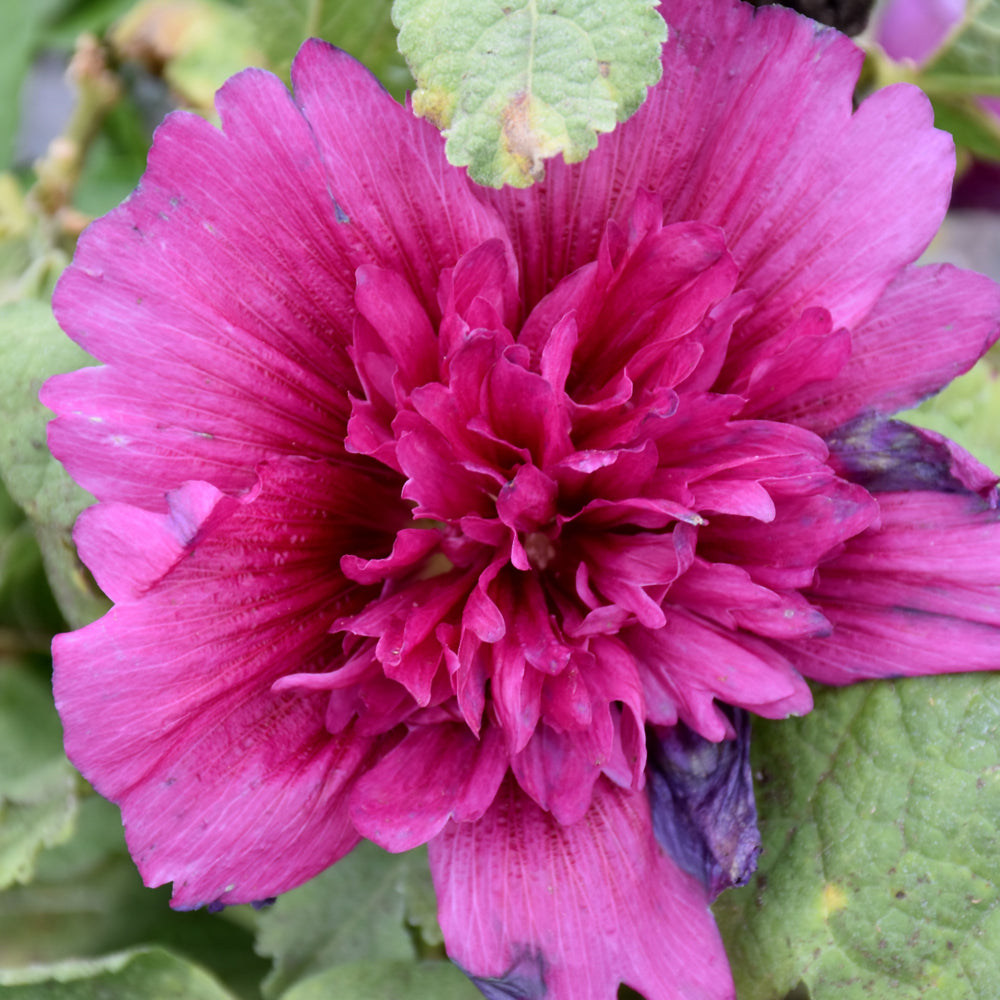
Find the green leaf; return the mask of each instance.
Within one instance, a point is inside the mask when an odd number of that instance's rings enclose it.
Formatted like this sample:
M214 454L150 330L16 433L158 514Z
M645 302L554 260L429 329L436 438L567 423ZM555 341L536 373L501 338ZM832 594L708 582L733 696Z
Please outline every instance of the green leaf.
M127 197L136 186L145 168L151 134L132 100L124 99L117 102L109 111L88 151L74 194L74 206L85 214L99 216L109 211Z
M40 850L66 839L72 831L77 806L75 774L63 755L61 729L47 686L26 668L7 661L0 661L0 888L28 881L34 872L35 860Z
M918 82L932 93L1000 94L1000 0L968 0L964 18L948 37L939 51L920 73Z
M715 908L733 965L740 1000L778 1000L801 982L812 1000L869 1000L873 998L957 1000L995 996L1000 969L1000 676L970 675L861 684L847 689L817 691L815 711L803 719L755 723L753 758L765 851L758 872L747 888L722 895Z
M969 372L950 383L942 392L923 403L920 407L898 414L899 418L917 426L938 432L955 441L994 470L1000 470L1000 378L996 366L997 362L992 353L975 365Z
M412 80L396 44L396 32L390 16L390 0L247 0L247 9L256 29L259 42L269 59L272 68L287 80L290 64L301 43L311 37L321 38L340 47L365 64L399 100L412 85Z
M426 848L418 848L400 857L404 859L401 886L404 897L405 921L419 935L418 950L422 957L428 957L423 953L440 948L440 955L444 958L444 938L437 919L437 900L427 858Z
M197 966L160 948L147 948L117 954L93 960L78 960L23 969L0 969L0 985L3 989L4 1000L100 1000L149 998L153 1000L234 1000L234 996L205 971Z
M40 33L47 18L58 5L58 0L35 0L35 2L0 2L0 36L3 40L0 61L0 91L5 97L0 103L0 169L5 169L11 164L20 117L20 94L23 80L31 61Z
M274 906L260 916L257 951L274 959L274 970L263 985L266 997L281 996L295 982L336 964L359 959L412 960L417 956L407 925L407 887L414 883L413 870L426 865L426 852L417 851L398 855L390 854L363 840L348 857L299 888L280 897Z
M220 914L174 911L168 906L169 888L145 889L125 846L119 809L94 794L81 800L76 829L71 840L38 854L34 879L26 886L17 886L0 893L0 967L49 964L73 957L95 956L155 941L207 968L239 996L259 1000L259 984L270 966L252 952L252 932L230 918L248 908L231 908Z
M445 129L447 158L455 165L468 166L470 176L482 184L527 186L544 175L544 160L561 153L567 162L581 161L596 145L598 133L608 132L636 111L661 74L660 53L668 28L650 0L510 0L502 5L492 0L394 0L393 18L400 29L399 44L417 81L413 110Z
M482 996L466 976L453 965L447 962L364 961L338 965L303 981L282 996L282 1000L397 1000L404 997L408 1000L482 1000Z
M68 621L76 627L92 620L107 609L107 603L97 590L76 557L71 538L71 528L80 510L92 502L91 496L74 484L60 464L47 452L46 426L51 414L36 398L42 382L51 374L72 370L93 361L59 329L46 303L28 300L0 307L0 356L5 357L0 372L0 476L14 501L23 508L35 527L45 566L54 594Z
M936 127L951 132L957 145L965 148L981 159L1000 161L1000 119L985 108L973 97L936 97L933 100Z

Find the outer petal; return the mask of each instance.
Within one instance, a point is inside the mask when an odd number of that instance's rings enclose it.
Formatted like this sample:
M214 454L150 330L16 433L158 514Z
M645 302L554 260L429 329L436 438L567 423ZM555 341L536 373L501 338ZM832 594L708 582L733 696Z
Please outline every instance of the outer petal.
M56 291L55 315L69 335L111 369L86 369L50 380L42 399L60 415L49 433L52 449L76 479L97 495L163 510L163 494L186 480L204 479L224 489L249 487L256 462L277 454L329 455L339 453L347 411L346 391L357 384L344 348L351 330L354 269L309 126L280 80L265 72L249 69L230 80L216 96L224 130L185 112L169 116L158 130L141 185L125 203L88 228Z
M362 65L329 45L315 41L303 47L294 68L299 106L276 77L251 69L230 80L216 95L223 131L192 115L172 114L159 130L141 186L129 200L89 229L55 296L57 317L70 335L111 370L90 369L52 379L42 397L60 416L51 429L51 448L77 480L96 495L163 510L163 494L188 479L206 480L225 490L249 487L257 461L284 454L324 457L342 454L350 391L360 395L360 384L346 350L353 329L355 268L374 263L407 278L423 305L436 317L438 277L467 251L494 236L507 240L497 214L470 195L465 175L445 164L441 135L394 102Z
M655 835L678 864L701 881L713 899L726 888L746 884L755 869L761 847L750 760L750 721L747 713L735 708L731 713L736 739L714 743L706 740L682 724L666 729L655 730L648 781Z
M465 252L493 237L499 237L509 249L506 233L497 215L473 196L465 173L446 163L444 141L437 129L394 101L364 66L346 53L315 39L304 44L291 69L296 96L315 133L327 175L330 192L349 220L345 235L359 255L367 256L409 278L431 316L437 313L437 277L444 268L453 266Z
M535 997L547 1000L609 1000L621 980L651 1000L733 1000L735 995L722 944L710 913L705 891L692 877L681 872L655 842L646 794L623 791L600 779L589 811L579 823L562 827L507 780L491 810L477 823L450 824L428 847L439 904L439 917L450 956L472 976L487 997Z
M326 693L273 693L272 683L287 672L329 669L341 657L340 642L327 631L341 604L365 598L367 591L347 592L335 558L349 536L363 543L366 527L354 516L364 479L320 463L290 460L261 470L261 488L240 502L205 484L190 484L171 497L171 514L156 515L120 504L101 505L85 513L77 533L81 551L100 581L115 577L123 559L135 565L114 609L96 623L55 640L55 690L70 757L101 793L122 805L129 847L149 885L174 880L174 905L185 908L212 902L244 902L274 895L320 872L349 850L358 838L347 816L346 792L372 752L373 741L355 737L350 726L334 738L325 729ZM369 483L363 503L374 512L377 493Z
M977 496L953 493L915 492L878 495L882 525L851 540L842 555L821 567L817 587L806 595L834 625L830 637L776 644L804 675L826 683L844 684L871 677L892 677L1000 668L1000 513Z
M768 410L768 417L792 420L823 435L865 411L888 414L907 408L935 393L972 366L1000 335L1000 287L987 277L947 265L907 268L894 279L869 315L851 331L851 358L834 378L800 388Z
M533 303L567 273L593 259L607 219L626 220L639 190L646 188L663 199L665 221L699 220L721 227L747 287L759 293L758 309L741 328L743 338L767 334L809 306L824 306L831 311L833 327L849 326L865 315L898 268L915 260L936 232L948 203L954 160L951 137L933 130L930 104L916 88L894 87L878 92L852 114L852 95L863 54L841 34L781 8L752 9L749 5L666 0L660 6L670 30L663 57L664 76L635 117L599 141L597 150L580 166L550 165L546 180L526 193L504 189L490 197L505 215L521 260L527 301Z

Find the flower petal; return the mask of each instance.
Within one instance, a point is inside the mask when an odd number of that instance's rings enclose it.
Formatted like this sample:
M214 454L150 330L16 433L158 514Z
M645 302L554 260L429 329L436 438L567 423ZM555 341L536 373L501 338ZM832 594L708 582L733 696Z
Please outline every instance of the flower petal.
M547 1000L608 1000L621 980L651 1000L734 1000L735 995L723 948L703 891L696 880L680 871L655 842L646 794L619 790L603 778L597 783L591 808L581 822L563 827L507 780L488 813L476 823L450 824L429 846L431 867L439 902L439 917L450 957L472 976L486 996L543 997Z
M745 708L767 718L782 718L792 714L804 714L812 708L812 697L806 684L785 658L760 638L720 627L683 609L670 609L665 627L657 630L629 627L622 637L641 666L648 721L660 725L673 725L677 717L708 740L717 741L734 736L732 725L714 701Z
M951 493L976 492L988 500L995 495L997 476L962 448L936 432L868 414L839 427L826 438L831 452L831 465L843 476L873 492L884 493L927 489Z
M345 793L377 745L347 729L336 738L325 729L326 694L276 693L270 689L287 672L329 669L342 656L341 643L327 632L341 605L354 605L371 594L346 582L333 556L351 539L363 544L364 524L358 505L379 519L377 494L370 488L359 495L360 477L324 463L288 459L261 469L259 489L238 501L204 483L192 483L170 496L170 514L158 515L124 505L99 505L80 520L80 549L100 580L114 579L123 569L130 584L119 589L117 606L93 625L54 640L55 690L71 759L104 795L121 804L130 848L148 884L174 881L173 905L185 908L216 902L247 902L281 893L323 870L352 848L358 839L347 813Z
M835 626L829 637L775 644L805 676L827 683L844 684L871 677L893 677L1000 668L1000 545L997 530L1000 513L977 495L915 491L878 495L882 523L847 543L844 553L821 568L817 585L806 595Z
M682 869L700 880L713 900L725 889L746 884L755 869L761 847L750 762L750 718L745 711L732 709L735 739L718 742L708 741L681 723L674 727L655 730L648 780L654 830L659 841Z
M966 9L966 0L889 0L880 16L877 32L877 40L893 60L910 59L917 63L925 62L943 43L950 29L961 21Z
M527 304L534 304L564 276L595 258L608 218L625 226L640 190L654 191L663 201L665 222L698 220L720 227L743 275L740 286L756 290L760 302L752 317L741 324L740 337L755 339L811 305L829 309L835 330L864 316L899 268L915 260L935 234L948 204L955 158L950 136L934 130L929 102L917 88L894 86L874 94L852 115L852 97L863 54L845 37L782 8L667 0L659 6L670 30L663 54L663 79L632 119L599 140L597 150L581 165L548 164L546 180L527 191L508 189L485 194L505 215L519 259Z
M444 158L444 141L437 129L394 101L368 69L346 53L314 38L303 45L291 68L296 97L316 135L331 195L346 217L342 230L355 252L407 278L430 316L438 317L437 280L442 270L455 264L465 252L496 236L509 248L506 232L497 215L473 196L466 174L450 166Z
M351 817L359 833L388 850L398 852L414 848L434 837L452 817L460 823L479 819L491 805L507 769L508 758L504 750L502 733L497 727L487 726L477 740L464 725L439 723L414 728L356 784L351 795Z
M864 413L890 414L911 406L940 390L955 377L969 369L1000 335L1000 287L983 275L946 265L906 268L893 280L870 313L851 332L851 358L831 380L817 382L794 391L767 412L774 419L790 419L822 435Z
M346 390L358 384L345 350L351 327L354 269L309 126L284 86L271 74L249 69L230 80L217 95L223 130L187 112L170 115L158 130L141 185L126 202L87 229L53 299L57 318L72 338L112 368L91 368L54 378L43 390L43 401L60 415L50 430L51 447L77 480L98 496L163 510L163 494L187 480L204 479L225 490L252 485L256 463L271 456L294 453L316 457L339 453L347 412Z

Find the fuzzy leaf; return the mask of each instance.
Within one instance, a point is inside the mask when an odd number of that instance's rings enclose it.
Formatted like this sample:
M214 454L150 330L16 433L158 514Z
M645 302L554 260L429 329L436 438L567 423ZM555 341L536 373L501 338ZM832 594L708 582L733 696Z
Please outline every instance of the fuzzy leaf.
M45 303L29 300L0 307L0 354L5 360L0 372L0 476L14 501L23 508L35 527L45 566L54 594L69 623L76 627L94 619L108 607L79 563L71 539L71 528L80 510L92 502L92 497L73 483L59 463L48 453L45 428L52 414L36 399L41 383L52 373L70 371L93 360L63 334Z
M70 958L102 955L158 940L210 970L239 996L259 999L259 984L269 965L252 953L252 931L236 922L254 914L249 907L230 908L221 914L173 911L169 906L170 888L146 889L125 847L120 813L115 806L92 794L82 799L73 838L39 854L32 883L0 892L0 967L50 965Z
M922 71L917 82L933 93L949 92L963 94L1000 94L1000 0L968 0L963 20L949 35L942 47Z
M303 886L280 897L274 906L260 916L257 951L274 959L274 970L263 985L266 997L281 996L293 984L339 963L362 959L412 961L417 955L406 923L412 919L407 909L414 899L413 887L419 880L418 870L427 866L425 851L393 855L363 841L349 856Z
M957 1000L995 996L1000 966L1000 676L970 675L862 684L842 690L817 690L815 711L804 718L755 724L754 768L759 775L758 802L765 849L757 875L746 888L725 894L714 907L727 943L741 1000L776 1000L801 983L811 1000L869 1000L873 998Z
M406 853L402 876L402 890L404 895L405 915L406 923L418 933L421 946L427 949L441 948L443 953L444 938L437 919L437 900L427 858L426 848L422 847Z
M39 850L66 839L72 831L77 808L75 774L63 755L61 731L47 686L27 669L9 661L0 661L0 888L30 880Z
M396 45L396 32L390 16L390 0L247 0L247 9L257 32L259 43L268 57L272 68L287 80L290 63L302 42L311 37L321 38L347 51L374 72L397 99L401 99L413 82Z
M397 1000L404 997L408 1000L482 1000L482 996L465 975L449 962L364 961L339 965L303 981L282 996L282 1000Z
M101 1000L105 998L154 998L158 1000L235 1000L234 995L221 986L211 975L197 966L160 948L146 948L90 960L73 960L52 965L34 966L22 969L0 969L0 982L5 1000Z
M400 30L399 43L417 82L413 109L445 130L449 162L467 167L473 180L496 187L508 184L524 188L544 175L544 160L561 153L567 162L581 161L596 145L598 133L608 132L636 111L661 74L660 50L668 29L651 0L608 0L597 5L587 0L510 0L502 5L490 0L395 0L392 17Z

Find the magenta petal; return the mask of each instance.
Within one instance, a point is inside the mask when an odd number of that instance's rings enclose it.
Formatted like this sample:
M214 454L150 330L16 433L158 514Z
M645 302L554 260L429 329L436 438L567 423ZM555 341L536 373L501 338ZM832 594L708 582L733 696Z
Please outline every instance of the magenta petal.
M733 736L729 721L714 703L716 699L726 704L745 708L767 717L781 717L809 712L812 704L811 694L806 684L785 658L760 639L721 628L692 614L671 609L665 627L655 631L629 627L623 637L642 669L641 674L647 703L651 706L664 704L668 710L672 706L688 726L710 740L716 741ZM650 713L650 720L658 724L672 724L673 718L657 719Z
M357 253L407 278L412 288L424 294L423 306L434 316L437 312L436 295L430 294L442 269L453 266L465 252L490 239L498 238L508 247L506 232L496 215L473 196L465 174L450 167L444 158L444 142L438 130L397 103L366 68L346 53L316 39L304 43L291 68L296 97L315 134L332 197L342 213L340 235Z
M925 62L943 44L950 29L960 22L965 12L967 0L890 0L883 10L878 23L876 38L891 58L897 60L910 59L917 63Z
M591 728L578 731L560 732L547 725L537 727L526 747L511 758L511 769L521 789L561 824L577 823L589 809L593 788L612 749L613 731L609 717L606 727L606 740L602 741L596 717Z
M141 187L126 202L87 229L57 289L53 304L61 325L84 349L113 368L86 369L51 380L43 391L43 400L61 415L51 428L51 445L79 481L98 496L162 509L162 495L186 480L203 479L225 489L250 486L257 461L292 452L317 457L337 452L347 412L346 389L357 384L345 349L350 330L354 269L309 126L280 80L262 71L248 70L229 81L216 97L224 130L186 112L169 116L158 130Z
M479 819L491 805L508 767L500 729L487 726L477 740L463 724L438 724L414 729L356 783L351 796L351 818L360 834L394 853L408 850L426 842L439 833L451 817L461 823Z
M404 386L411 388L429 381L437 374L438 358L436 335L427 315L410 285L398 273L373 266L362 266L356 271L357 285L355 300L359 311L377 332L402 377Z
M148 884L174 881L174 905L184 908L215 902L245 902L281 893L324 869L353 847L358 837L347 815L346 793L376 744L347 730L335 738L324 727L326 696L272 692L272 684L291 668L321 670L338 659L341 643L327 632L346 585L330 556L351 536L359 540L358 522L344 523L357 502L358 479L350 473L315 462L288 460L262 469L259 489L238 502L203 484L190 484L170 497L171 513L157 516L120 505L96 509L80 522L79 543L99 579L112 579L123 562L131 567L115 608L102 619L54 642L55 690L71 759L104 795L121 804L130 848ZM107 546L114 523L118 528L118 543Z
M803 675L828 683L844 684L871 677L892 677L1000 668L1000 610L995 599L1000 582L1000 541L997 534L998 512L977 496L924 492L880 494L881 524L848 543L843 554L821 568L817 585L808 595L835 627L829 637L779 645Z
M822 435L868 411L888 415L913 405L937 391L970 367L1000 335L1000 287L982 275L945 265L906 268L891 283L870 313L851 332L851 358L833 379L800 388L768 412L770 417L794 420Z
M781 8L752 9L749 5L668 0L659 6L670 31L663 53L663 79L633 119L599 140L598 148L582 165L549 164L545 181L528 192L506 188L488 196L504 215L520 260L526 301L534 303L562 277L595 258L608 218L625 225L640 190L654 191L662 199L665 222L696 219L720 227L742 273L740 286L757 292L759 307L742 325L740 336L754 340L811 305L829 309L835 330L864 316L900 267L914 261L935 234L948 204L955 159L950 136L934 131L929 101L916 88L892 87L873 95L852 115L852 96L863 53L843 36Z
M490 996L544 997L548 1000L609 1000L623 981L651 1000L734 1000L735 995L723 948L707 903L707 895L696 880L680 871L655 842L646 794L623 791L601 779L585 819L563 827L508 781L485 816L476 823L450 824L429 845L431 867L439 902L439 917L450 957Z
M99 586L114 601L127 601L139 598L169 572L188 552L198 533L232 514L240 504L238 500L225 496L208 483L193 482L170 494L168 517L124 504L114 503L97 504L83 511L75 526L74 537L81 559L90 567Z

